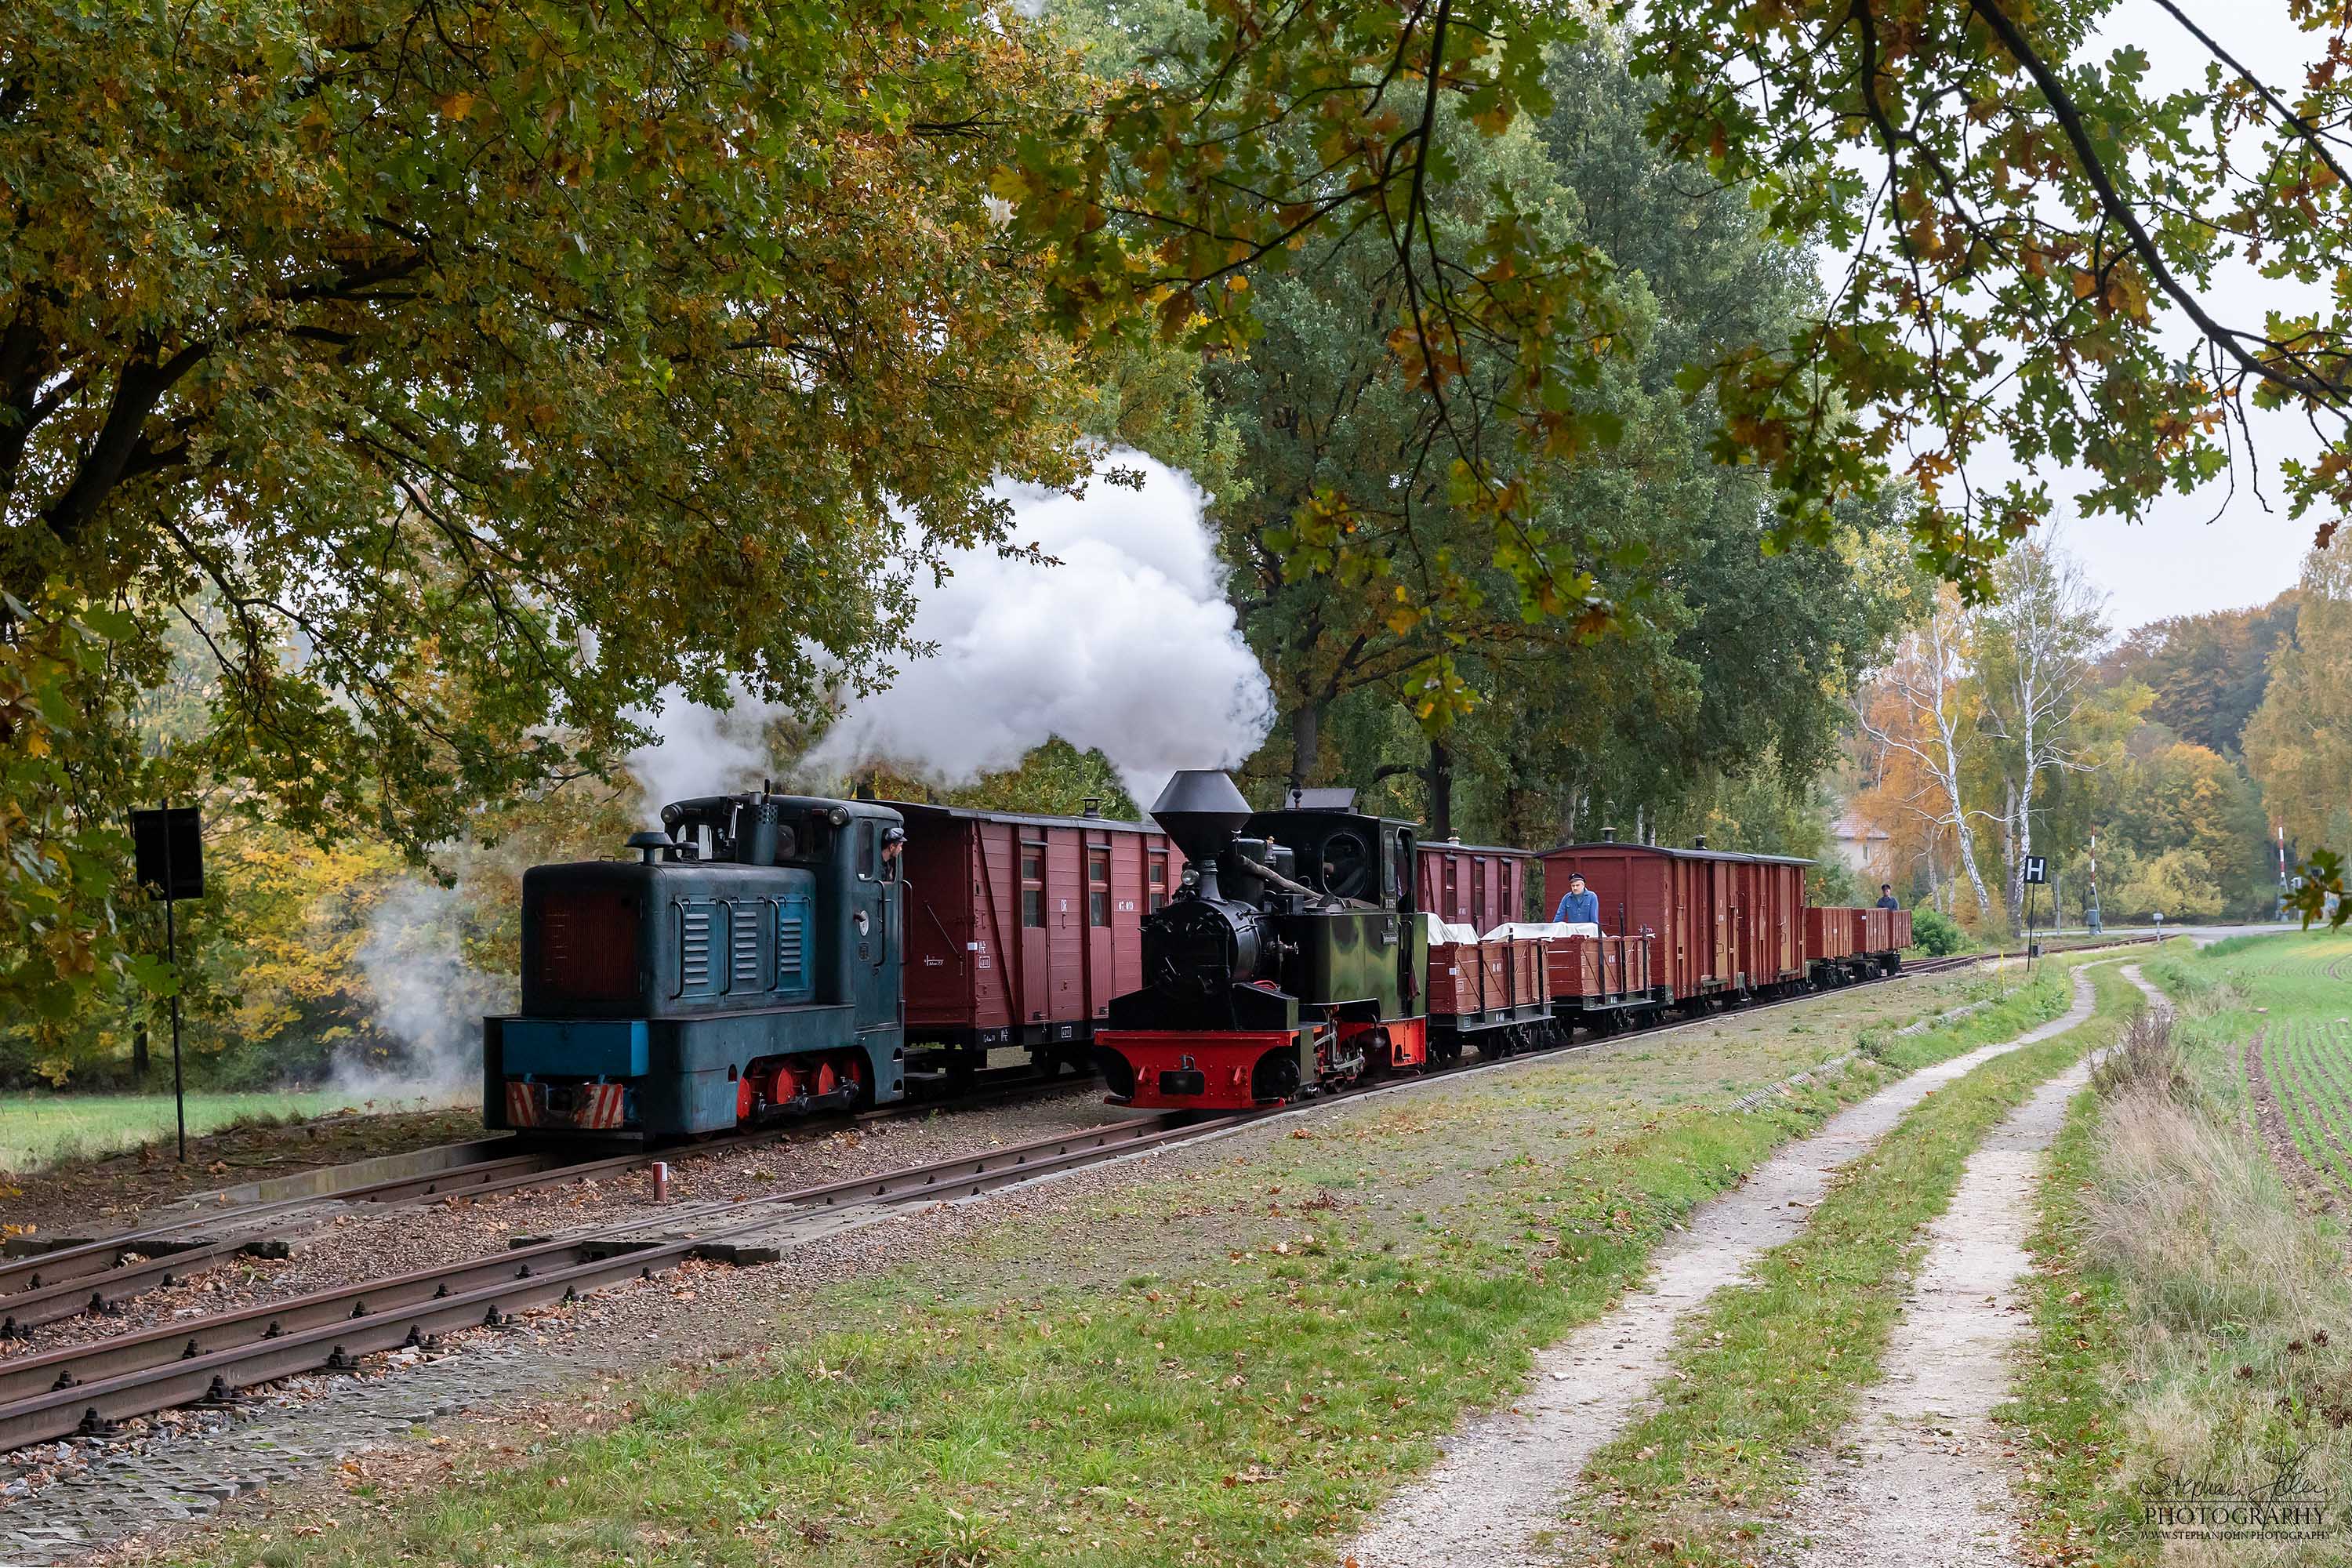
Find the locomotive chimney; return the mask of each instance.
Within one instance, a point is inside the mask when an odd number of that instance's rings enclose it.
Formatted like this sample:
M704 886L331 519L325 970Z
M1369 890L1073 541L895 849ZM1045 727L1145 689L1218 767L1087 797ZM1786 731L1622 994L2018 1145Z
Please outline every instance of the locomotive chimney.
M674 841L667 832L656 830L646 830L633 835L626 842L626 847L639 851L644 864L652 865L664 857L665 852L674 847Z
M1601 830L1601 842L1608 844L1615 842L1614 830L1613 826L1603 826Z
M1253 815L1247 803L1228 775L1215 768L1177 771L1153 805L1150 815L1191 864L1201 868L1200 891L1203 898L1218 897L1213 879L1214 859Z

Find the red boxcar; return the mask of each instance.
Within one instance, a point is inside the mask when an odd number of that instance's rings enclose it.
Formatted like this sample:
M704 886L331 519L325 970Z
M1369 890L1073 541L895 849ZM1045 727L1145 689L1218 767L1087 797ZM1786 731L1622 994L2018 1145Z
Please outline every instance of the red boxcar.
M1913 915L1911 910L1889 911L1891 947L1898 952L1914 944Z
M1611 935L1655 934L1657 978L1673 1001L1776 987L1802 978L1802 879L1809 861L1793 858L1605 842L1560 846L1543 854L1546 890L1565 887L1570 872L1581 873L1599 900L1601 930Z
M1140 921L1176 890L1184 858L1163 833L1150 825L1093 817L1037 816L892 802L906 818L904 984L908 1047L940 1047L971 1066L993 1047L1023 1047L1045 1060L1087 1061L1096 1021L1106 1016L1111 998L1142 984Z
M1500 924L1530 919L1528 902L1534 858L1529 851L1490 846L1465 846L1450 840L1434 843L1423 841L1417 846L1416 891L1420 909L1450 922L1468 924L1483 934Z

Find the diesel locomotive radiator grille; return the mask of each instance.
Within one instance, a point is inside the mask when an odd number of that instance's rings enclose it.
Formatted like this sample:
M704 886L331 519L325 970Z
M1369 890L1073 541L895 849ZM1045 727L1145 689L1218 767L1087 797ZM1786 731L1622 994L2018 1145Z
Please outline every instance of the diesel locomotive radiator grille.
M537 910L537 945L531 978L539 991L551 1001L598 1002L625 1000L636 994L638 904L633 894L609 890L571 890L549 895Z

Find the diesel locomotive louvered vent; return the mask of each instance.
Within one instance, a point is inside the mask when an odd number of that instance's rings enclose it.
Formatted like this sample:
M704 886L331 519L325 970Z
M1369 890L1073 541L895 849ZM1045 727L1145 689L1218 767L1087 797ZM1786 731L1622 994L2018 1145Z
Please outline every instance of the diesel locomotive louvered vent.
M736 992L757 990L759 986L761 969L761 905L739 902L730 906L730 991Z
M709 991L712 976L712 906L706 903L685 903L680 905L681 921L680 974L682 994L696 994Z
M805 942L804 921L796 915L782 915L778 920L776 951L776 988L780 990L797 989L804 984L803 971Z

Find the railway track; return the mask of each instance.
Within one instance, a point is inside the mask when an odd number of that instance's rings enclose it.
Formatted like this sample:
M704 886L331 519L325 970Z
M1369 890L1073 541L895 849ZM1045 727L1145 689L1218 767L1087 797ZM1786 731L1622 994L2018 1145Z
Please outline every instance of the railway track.
M966 1197L1255 1120L1260 1112L1201 1122L1146 1116L961 1158L703 1208L691 1215L692 1237L648 1240L640 1223L541 1242L500 1253L0 1363L0 1450L72 1435L102 1435L122 1418L194 1403L229 1400L239 1390L301 1373L352 1369L365 1354L415 1344L453 1330L498 1325L518 1311L667 1269L698 1255L759 1262L806 1239L870 1223L895 1208Z
M110 1314L147 1291L170 1286L207 1265L237 1254L284 1256L286 1222L335 1205L401 1205L461 1195L480 1197L640 1170L655 1161L738 1150L946 1109L967 1110L1044 1096L1073 1087L1075 1081L1019 1068L978 1076L962 1090L944 1097L907 1100L845 1116L828 1116L688 1144L585 1159L556 1147L522 1148L496 1158L382 1179L318 1194L237 1205L119 1234L0 1259L0 1341L21 1336L21 1331L85 1313Z
M243 1390L300 1373L354 1369L367 1354L428 1342L440 1333L502 1323L515 1313L665 1270L698 1256L746 1264L772 1261L793 1247L872 1223L909 1205L959 1199L1318 1109L1582 1048L1589 1040L1455 1064L1408 1079L1356 1086L1297 1104L1202 1119L1180 1112L1144 1116L958 1158L746 1200L683 1206L654 1223L691 1231L646 1236L647 1220L524 1244L509 1250L0 1362L0 1450L65 1436L106 1435L120 1421L184 1405L231 1402ZM1702 1027L1722 1015L1712 1013L1609 1036L1610 1040ZM1921 961L1900 973L1917 976L1976 964L1992 954ZM566 1175L644 1163L654 1153L563 1167ZM1745 1013L1794 1005L1823 994L1811 993L1754 1004ZM513 1173L496 1180L525 1185L532 1173ZM2136 936L2108 945L2135 946L2158 939ZM1066 1081L1034 1079L1044 1089Z

